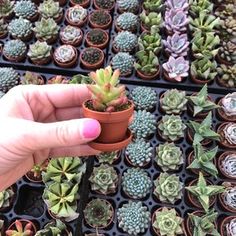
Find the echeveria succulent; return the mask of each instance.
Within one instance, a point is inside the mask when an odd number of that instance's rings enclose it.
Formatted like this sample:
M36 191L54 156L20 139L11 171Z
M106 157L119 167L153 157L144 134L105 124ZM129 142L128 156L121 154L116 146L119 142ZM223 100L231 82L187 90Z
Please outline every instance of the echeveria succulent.
M172 9L176 9L180 10L187 11L189 6L188 1L189 0L166 0L165 3L166 6L168 10Z
M214 5L211 1L207 0L191 0L189 1L190 9L190 13L195 17L199 16L200 12L205 11L209 14L211 13L213 9L213 5Z
M222 98L221 107L226 115L229 116L235 116L236 114L236 92L232 92L234 93L230 93L226 95L226 96Z
M144 11L140 14L140 18L143 25L146 29L150 30L152 26L159 26L160 29L160 27L162 22L162 18L161 13L153 12L148 13L148 14Z
M227 87L234 88L236 87L236 64L232 65L230 65L220 64L217 68L218 75L219 77L219 82L224 85L223 86Z

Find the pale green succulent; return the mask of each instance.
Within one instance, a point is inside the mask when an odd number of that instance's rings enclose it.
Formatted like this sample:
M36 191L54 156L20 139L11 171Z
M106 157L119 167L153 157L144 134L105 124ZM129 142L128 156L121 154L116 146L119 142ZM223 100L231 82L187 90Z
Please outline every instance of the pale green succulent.
M125 12L122 14L118 16L120 17L118 17L116 22L118 27L123 30L131 31L131 32L136 30L138 26L138 16L137 16L134 14L130 12Z
M39 5L38 10L42 17L46 19L51 18L55 20L55 19L59 18L62 13L62 9L59 5L59 3L58 1L50 0L45 0Z
M13 13L15 1L6 0L2 0L1 2L0 13L0 18L3 18L8 17Z
M72 84L91 84L93 83L92 79L88 76L86 76L82 74L77 74L73 76L72 77L69 83Z
M150 12L160 12L163 7L162 0L144 0L143 5L144 9Z
M61 221L57 219L54 221L50 222L43 227L44 228L36 232L35 236L55 236L62 235L62 232L66 229L66 225Z
M116 49L121 52L130 52L134 50L137 44L137 36L134 34L128 31L122 31L117 34L117 35L114 39L114 40L113 44Z
M15 86L19 84L19 73L18 75L17 71L10 67L1 67L0 70L0 92L1 90L4 94L5 93Z
M112 164L117 158L118 153L114 151L115 152L104 152L98 155L97 160L98 158L99 163L103 163Z
M162 23L162 18L161 13L153 12L148 13L148 15L144 10L140 15L140 19L144 27L150 30L152 26L159 26L159 30Z
M211 1L207 0L191 0L189 1L190 9L190 13L194 16L196 17L199 16L200 12L205 11L209 14L212 12L213 8L213 3Z
M30 59L34 61L44 59L50 57L51 55L52 46L48 45L47 42L44 41L44 42L37 41L36 43L32 44L29 46L29 50L27 54Z
M28 0L19 0L21 1L16 1L16 3L14 7L14 11L16 15L16 16L21 17L28 19L29 19L34 16L37 12L37 6L32 1Z
M10 188L7 189L0 192L0 209L3 208L9 207L11 203L12 202L10 202L12 198L14 195L14 193L12 189Z
M4 220L1 220L0 218L0 236L4 236L2 235L2 231L4 226Z

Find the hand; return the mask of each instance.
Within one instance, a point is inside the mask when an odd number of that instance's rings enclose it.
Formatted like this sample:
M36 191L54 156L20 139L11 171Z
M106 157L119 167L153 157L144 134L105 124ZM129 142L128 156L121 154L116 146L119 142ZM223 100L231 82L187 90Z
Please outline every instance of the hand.
M57 85L28 85L18 86L9 91L0 101L0 191L11 185L30 170L36 164L41 164L49 157L94 155L99 153L87 145L88 142L98 137L100 133L100 125L96 120L90 119L81 119L82 115L82 110L81 106L84 101L90 99L91 96L86 86L82 85L71 85L59 84Z

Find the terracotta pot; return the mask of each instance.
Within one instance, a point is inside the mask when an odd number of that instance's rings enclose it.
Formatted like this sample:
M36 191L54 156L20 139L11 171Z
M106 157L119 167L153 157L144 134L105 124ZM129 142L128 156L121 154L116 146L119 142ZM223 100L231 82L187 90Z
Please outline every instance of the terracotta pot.
M55 43L57 41L58 37L58 35L54 35L56 36L53 36L49 39L46 40L47 43L47 44L51 45ZM40 38L37 39L41 42L44 42L45 40Z
M71 21L68 17L68 10L70 9L67 9L65 15L65 19L68 24L76 27L81 28L86 24L88 17L87 15L82 21L78 22L76 22L76 23Z
M79 5L84 8L88 8L90 4L90 0L85 0L81 3L78 3L73 0L70 0L69 3L71 7L72 5L72 7L76 5Z
M5 17L4 16L4 20L6 20L8 22L12 21L11 20L15 15L15 13L13 11L12 13Z
M110 8L106 9L99 7L96 1L97 0L93 0L93 4L95 9L98 10L104 10L109 11L109 12L113 10L115 6L115 0L112 6Z
M83 108L84 116L87 118L93 118L99 121L101 125L101 133L99 137L95 140L95 142L89 144L93 147L100 148L96 150L107 151L114 151L119 150L130 142L132 138L131 131L127 130L130 117L131 117L134 111L134 107L133 103L130 102L130 107L127 109L122 111L114 112L100 112L94 111L88 108L88 104L90 103L91 105L91 101L88 101L83 104ZM103 146L109 150L101 150Z
M105 41L101 44L97 44L97 45L90 41L89 38L89 33L92 31L87 32L85 37L85 41L86 43L89 47L93 47L103 49L107 47L109 40L109 36L108 34L105 30L99 29L104 33L105 37Z
M221 87L232 88L232 87L228 85L228 84L223 81L225 80L220 79L219 75L217 78L216 76L216 80L217 84L221 86Z
M112 48L115 54L116 54L120 52L120 49L116 47L115 43L113 41L112 46ZM125 51L130 54L134 54L134 53L136 50L136 48L134 48L128 51Z
M101 57L99 61L94 64L90 64L83 60L82 55L83 57L83 53L88 49L85 48L80 54L80 58L79 56L81 64L87 69L91 70L96 69L98 69L102 67L104 63L104 57L105 59L104 53L101 49L97 48L95 49L100 50L101 54Z
M33 64L38 65L45 65L50 63L51 61L51 56L45 58L39 59L34 60L30 59L31 60Z
M219 54L217 54L215 58L216 58L216 61L220 64L221 64L230 65L228 66L232 65L232 63L227 61L219 56Z
M60 24L62 22L64 14L64 9L63 12L55 19L53 20L58 24Z
M119 14L121 14L125 12L130 12L135 13L133 14L138 14L139 10L139 7L136 8L138 9L131 10L133 11L129 10L127 11L127 10L117 7L117 10Z
M231 220L235 219L236 217L236 216L227 216L220 222L219 227L220 225L220 235L223 236L227 236L226 227L227 224L231 222Z
M219 140L220 145L226 148L231 148L235 149L236 147L236 145L231 144L226 140L224 135L224 131L223 131L226 125L230 123L231 122L225 122L223 123L218 127L217 132L220 136L220 142Z
M176 81L174 78L170 78L167 72L163 69L163 71L164 79L165 79L170 82L179 83L183 82L183 80L179 82L180 81ZM182 77L182 79L183 79L183 78Z
M142 79L146 80L150 80L157 79L158 76L160 71L160 66L158 66L158 70L153 74L151 75L147 75L143 73L139 70L136 71L139 78L140 77Z
M190 77L191 79L194 83L204 85L202 84L207 84L213 81L213 80L210 79L206 80L202 80L196 76L191 73L190 74L191 76Z
M23 42L27 42L31 40L33 36L33 30L30 34L24 37L16 37L11 35L13 39L19 39L23 41Z
M9 188L14 192L13 196L9 199L9 206L7 207L0 207L0 213L4 213L12 209L13 204L16 197L16 189L11 186Z
M31 235L35 235L35 234L37 231L37 229L34 223L31 221L24 219L22 219L18 220L22 223L23 227L27 224L30 223L31 223L32 227L33 234ZM8 230L15 230L16 229L15 224L15 222L13 222L8 228Z
M60 6L64 6L67 2L67 0L59 0L59 4Z
M26 173L25 176L30 182L37 183L41 183L42 181L42 176L39 177L41 178L34 177L34 176L33 172L30 171Z
M129 166L134 167L136 167L145 168L149 165L150 161L143 163L143 165L139 166L141 165L134 165L129 158L130 157L126 154L125 153L125 158Z
M0 39L3 39L7 37L8 33L9 32L5 32L5 33L0 34Z
M218 106L219 104L220 108L217 109L217 114L222 120L230 122L236 122L236 115L230 116L226 115L223 109L221 108L222 106L222 99L224 98L221 98L218 103Z
M4 58L5 56L7 60L11 62L23 62L21 61L25 60L26 56L26 52L25 51L24 55L16 57L17 58L13 57L9 57L4 54L4 50L3 52Z
M72 45L72 46L77 47L81 45L83 38L83 32L80 28L76 27L80 32L80 35L82 35L73 42L74 43L64 40L62 37L60 32L60 39L64 45L65 44ZM62 33L64 30L65 29L62 29Z
M91 18L92 18L92 14L96 12L97 11L99 10L96 10L92 12L89 16L89 23L92 28L95 28L106 29L110 28L112 22L112 18L108 11L104 11L107 13L107 17L109 18L109 22L107 24L99 25L95 22L93 22Z
M189 139L190 143L193 143L193 131L189 128L187 128L187 138ZM203 139L205 140L201 141L201 145L203 146L207 146L211 144L212 142L212 140L208 139Z
M236 209L225 204L224 199L224 192L218 195L218 199L222 208L223 208L225 212L230 212L235 214L236 213ZM233 184L232 187L228 187L227 189L229 189L233 188Z
M37 11L34 15L28 18L29 21L33 22L37 21L39 17L39 13Z

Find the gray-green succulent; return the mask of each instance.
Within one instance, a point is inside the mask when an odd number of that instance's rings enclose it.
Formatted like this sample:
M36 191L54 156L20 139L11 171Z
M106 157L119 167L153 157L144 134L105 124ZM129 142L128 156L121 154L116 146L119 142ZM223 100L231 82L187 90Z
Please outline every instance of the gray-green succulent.
M21 17L28 19L29 19L34 16L37 12L37 8L35 4L35 3L31 2L33 1L27 0L19 0L21 1L16 1L16 3L14 7L14 11L16 15L16 16Z
M9 207L11 203L11 200L14 195L14 191L10 188L7 188L7 189L0 192L0 209L3 208Z
M144 10L140 15L140 19L143 25L146 29L150 30L152 26L154 26L158 27L157 30L159 27L159 30L162 23L162 18L161 13L154 12L146 13Z
M5 43L3 49L3 54L9 58L12 59L17 60L17 59L22 57L25 56L27 49L26 44L22 41L18 39L14 40L10 40Z
M56 236L61 235L64 230L66 229L66 225L61 221L57 219L55 220L51 222L50 222L43 227L44 228L36 232L35 236Z
M19 84L19 78L20 78L18 73L13 68L9 67L1 67L0 70L0 91L4 93L5 93L9 90L15 86Z
M45 0L39 5L38 10L41 16L46 19L51 18L55 20L55 19L59 18L62 13L62 9L59 5L59 2L52 0Z
M143 3L143 5L144 9L150 12L160 12L163 7L163 3L162 2L164 1L160 0L144 0Z
M8 32L8 25L9 24L5 23L4 19L0 19L0 35L2 35Z
M118 152L114 151L112 152L103 152L97 156L97 158L100 164L103 163L112 164L118 157Z
M113 45L115 48L117 50L121 52L130 52L134 50L137 44L137 36L134 34L128 31L121 31L123 32L119 32L117 36L114 39Z
M230 41L231 40L227 41L223 41L221 46L219 50L219 54L220 58L221 58L230 63L233 65L236 64L236 42Z
M1 2L0 13L0 18L3 18L8 17L13 13L15 1L6 0L2 0Z
M139 7L139 3L140 4L138 0L128 0L130 1L124 0L117 0L117 5L120 11L123 12L129 12L136 13Z
M234 88L236 87L236 64L232 65L229 65L221 64L217 67L218 77L219 75L219 80L225 87Z
M120 15L119 16L117 19L116 23L118 27L122 30L130 31L133 32L137 30L138 25L139 21L138 20L138 16L137 16L134 14L130 12L125 12Z

